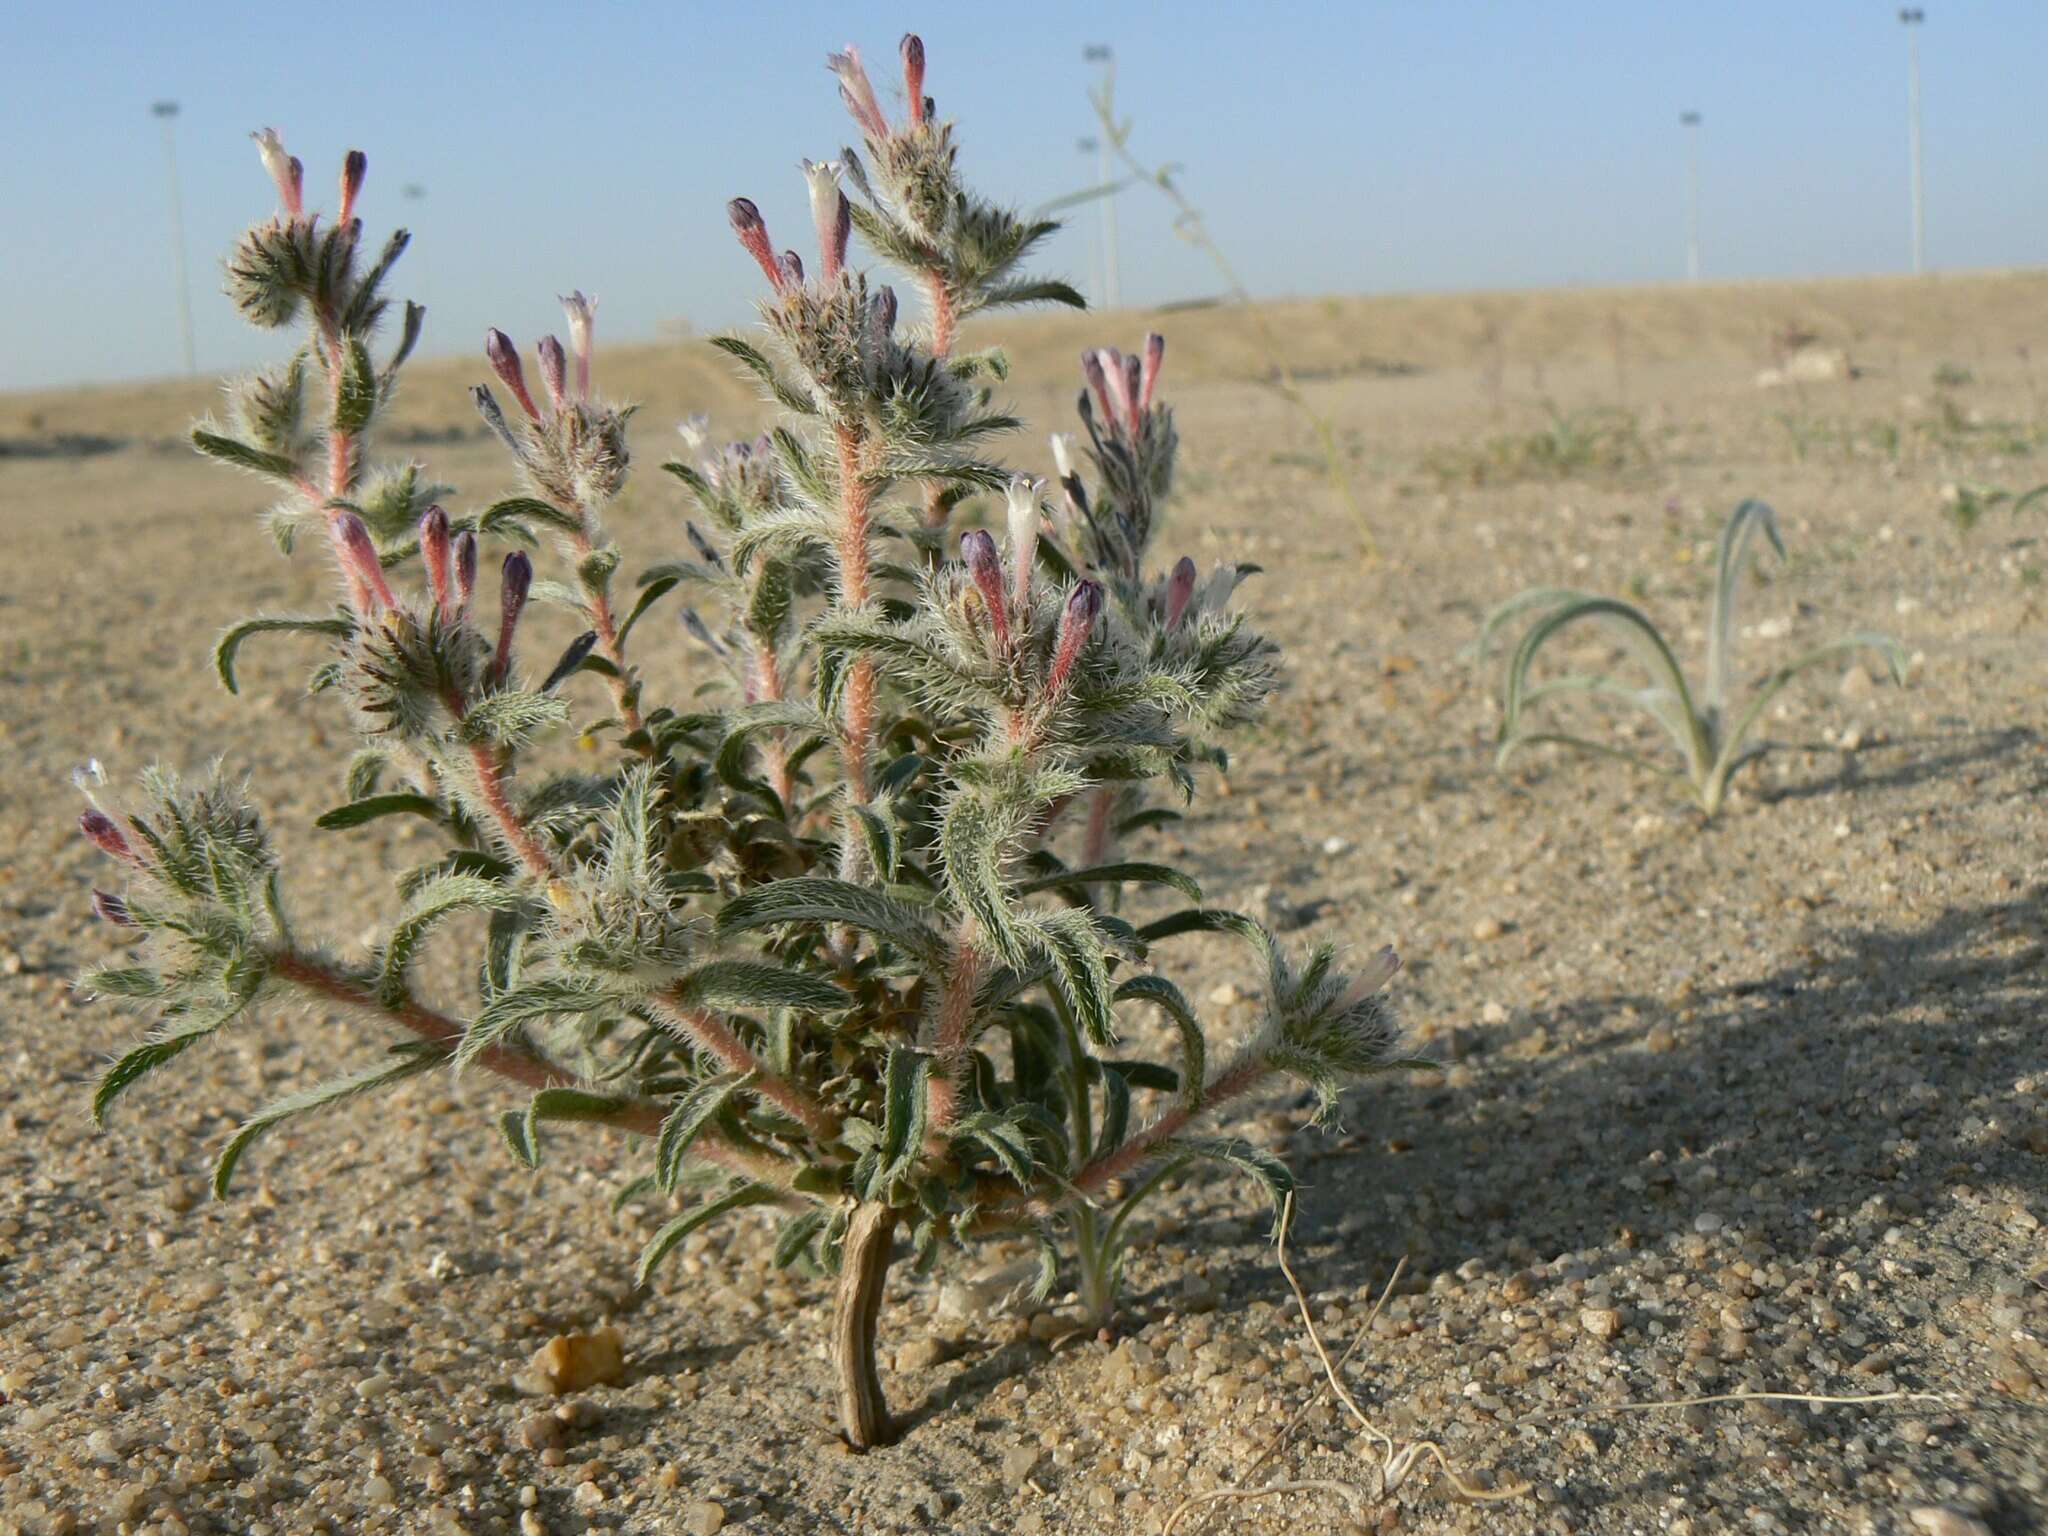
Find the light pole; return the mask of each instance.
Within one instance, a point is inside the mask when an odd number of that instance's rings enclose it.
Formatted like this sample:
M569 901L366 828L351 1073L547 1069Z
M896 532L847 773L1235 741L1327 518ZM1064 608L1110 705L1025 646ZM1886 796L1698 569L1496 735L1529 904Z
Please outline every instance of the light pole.
M1102 195L1101 218L1103 253L1103 307L1112 309L1119 305L1119 273L1111 149L1106 135L1097 140L1101 183L1105 190ZM1083 57L1086 62L1101 64L1103 69L1102 101L1109 101L1114 75L1114 56L1109 45L1090 45L1085 47Z
M162 123L168 175L172 265L178 311L184 370L188 375L196 374L195 348L185 253L185 243L174 132L174 123L180 109L177 101L159 100L152 104L150 113Z
M1924 9L1904 8L1899 11L1899 20L1907 30L1909 62L1909 104L1910 181L1912 209L1912 270L1916 276L1925 271L1923 179L1921 127L1921 94L1918 41L1919 29L1925 18Z
M1702 121L1700 111L1688 110L1681 113L1680 123L1685 128L1688 148L1686 206L1687 248L1687 281L1696 284L1700 279L1699 213L1699 131Z
M1101 204L1108 194L1098 185L1096 196L1097 203L1093 221L1091 262L1095 291L1095 302L1099 308L1106 304L1107 285L1104 276L1103 210ZM1101 145L1095 136L1084 136L1077 140L1076 147L1078 152L1092 160L1099 156Z

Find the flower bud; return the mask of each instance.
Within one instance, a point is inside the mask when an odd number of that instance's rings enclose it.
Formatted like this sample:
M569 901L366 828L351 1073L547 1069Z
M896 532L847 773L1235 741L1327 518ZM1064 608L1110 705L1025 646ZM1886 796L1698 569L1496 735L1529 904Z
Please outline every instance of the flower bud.
M576 360L576 400L586 402L590 398L594 316L598 301L575 289L570 295L560 297L570 329L570 346Z
M800 289L804 282L804 270L799 254L793 250L785 250L781 257L781 267L785 288Z
M419 529L420 548L437 612L445 616L453 616L455 605L451 574L452 547L449 522L445 510L438 505L431 505L422 517Z
M499 329L490 328L486 337L486 357L493 369L531 419L538 421L540 416L523 377L523 367L515 345L507 335Z
M345 158L340 180L340 198L337 221L344 226L353 218L354 206L365 180L367 168L367 157L361 150L350 149Z
M1028 615L1032 576L1036 561L1040 516L1038 498L1041 482L1034 478L1020 475L1013 478L1007 487L1009 540L1012 565L1013 601L1018 613Z
M1108 381L1101 350L1090 350L1082 354L1082 366L1086 382L1099 400L1104 417L1113 425L1116 419L1116 413L1112 407ZM1085 390L1082 397L1082 413L1086 417L1088 406L1087 395Z
M1343 1000L1345 1006L1350 1006L1384 987L1400 969L1402 963L1398 954L1390 945L1382 948L1352 982Z
M850 238L851 225L850 204L838 181L838 167L832 162L812 162L804 159L801 163L808 185L810 203L821 254L821 276L829 283L837 277L843 265Z
M455 542L455 605L458 613L466 615L473 594L478 567L478 542L474 532L465 530Z
M749 198L733 198L728 204L729 220L742 245L756 261L778 294L784 290L786 279L776 259L764 221L756 205Z
M925 49L921 39L916 34L905 34L900 44L906 94L908 100L910 120L914 124L924 121L924 93L923 86L926 66Z
M1135 425L1136 417L1130 377L1126 370L1124 357L1116 348L1102 348L1095 355L1101 381L1096 387L1102 398L1104 412L1113 433L1117 431L1119 422ZM1096 376L1091 373L1090 381L1095 384Z
M1140 358L1134 355L1124 357L1125 390L1123 398L1126 407L1128 424L1134 441L1140 428L1140 409L1138 403L1140 396L1142 371Z
M1071 433L1055 433L1049 438L1058 476L1062 481L1075 474L1074 439Z
M962 555L969 572L989 611L998 649L1007 652L1010 640L1001 566L993 538L986 530L974 529L963 533L961 541Z
M301 215L303 167L297 159L288 155L276 130L268 127L252 134L265 168L276 185L284 212L294 217Z
M111 924L124 927L135 926L135 921L125 901L117 895L96 889L92 893L91 901L94 912L103 920Z
M1197 578L1197 570L1193 559L1184 555L1177 561L1170 574L1167 588L1166 629L1171 630L1177 627L1192 597Z
M337 550L358 600L357 605L366 615L375 608L393 608L397 605L383 572L381 559L362 519L354 513L345 513L333 525Z
M493 682L501 684L509 673L513 636L528 598L533 574L532 560L522 551L514 551L504 560L501 579L501 622L499 636L490 674Z
M1146 340L1138 404L1141 410L1149 410L1152 405L1157 381L1163 362L1165 343L1163 336L1157 333L1150 333Z
M82 833L105 853L112 857L132 861L137 859L133 849L120 829L110 816L96 807L81 814L78 824Z
M842 99L851 114L871 140L883 140L889 138L889 128L880 108L856 47L849 44L844 51L828 55L827 66L839 79Z
M1056 694L1063 690L1067 683L1103 606L1104 592L1101 584L1085 579L1072 590L1064 607L1056 639L1055 653L1047 679L1047 692Z
M550 692L578 669L596 645L599 637L595 630L588 630L579 635L568 647L539 689L543 693Z
M891 337L898 317L898 300L893 287L885 285L875 291L870 314L877 346L888 341Z
M567 362L565 350L558 338L551 335L542 338L537 346L541 375L549 398L552 411L559 413L567 399Z

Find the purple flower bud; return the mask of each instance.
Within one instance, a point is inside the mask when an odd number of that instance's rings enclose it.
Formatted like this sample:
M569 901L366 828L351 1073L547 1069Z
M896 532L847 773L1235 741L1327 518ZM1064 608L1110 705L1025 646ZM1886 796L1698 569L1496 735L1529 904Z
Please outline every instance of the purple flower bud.
M1189 556L1182 556L1172 569L1167 586L1166 629L1171 630L1177 627L1192 597L1197 578L1197 571L1194 561Z
M1086 382L1100 401L1102 410L1106 418L1113 424L1116 419L1116 413L1112 406L1102 352L1097 349L1082 353L1082 365ZM1084 391L1082 402L1084 416L1087 408L1087 396Z
M576 400L586 403L590 396L594 316L598 301L575 289L571 294L560 298L570 328L570 345L576 360Z
M804 159L801 164L808 185L809 197L821 255L821 275L826 282L832 282L842 269L849 242L851 227L850 204L838 181L838 166L832 162L812 162Z
M565 350L558 338L551 335L542 338L537 347L541 374L553 411L558 412L564 407L567 391L567 362Z
M889 129L880 109L856 47L849 44L845 50L828 56L827 65L839 79L842 98L849 111L871 140L886 140L889 136Z
M302 185L303 169L299 161L287 154L276 130L267 127L252 134L264 166L277 188L283 210L295 218L302 213Z
M93 808L80 815L79 826L84 835L109 856L130 861L136 860L135 852L116 823L103 811Z
M422 517L419 529L420 549L437 611L443 615L452 615L455 607L451 575L451 559L452 551L449 521L443 508L432 504Z
M1127 410L1127 419L1134 440L1140 428L1140 408L1138 404L1141 390L1141 359L1133 354L1124 358L1125 390L1123 397Z
M465 530L455 542L455 604L457 612L466 614L473 594L478 567L478 542L474 532Z
M1147 335L1146 341L1139 399L1140 410L1151 409L1158 377L1163 363L1165 344L1164 337L1157 333Z
M885 285L875 291L871 312L877 343L887 341L892 335L898 316L898 299L892 287Z
M923 85L926 67L925 48L920 38L914 34L905 34L900 44L905 86L911 122L916 125L924 120L924 94Z
M333 523L333 534L338 552L358 599L357 607L367 615L374 608L394 608L397 604L384 575L380 557L361 518L352 512L343 515Z
M789 288L802 288L804 281L804 270L799 254L793 250L787 250L782 253L781 266L785 285Z
M733 198L728 204L728 215L732 226L741 243L761 268L777 293L783 292L786 280L775 256L764 221L756 205L749 198Z
M126 927L135 925L135 921L125 901L115 894L96 889L92 893L91 899L94 912L103 920L116 926Z
M1070 594L1063 611L1056 639L1055 655L1047 678L1047 693L1058 694L1065 687L1103 606L1104 592L1100 584L1089 579L1077 585Z
M365 180L367 168L367 157L362 151L352 149L346 154L340 180L340 199L337 217L339 223L345 225L352 219L354 206Z
M972 579L989 611L998 649L1007 652L1010 639L1002 572L994 540L986 530L974 529L963 533L961 541L962 556Z
M491 671L492 682L502 683L509 673L513 636L528 598L533 574L532 560L522 551L514 551L506 557L502 570L501 585L501 627Z
M493 369L531 419L539 421L540 414L528 390L523 374L523 367L516 348L510 338L500 330L493 328L486 332L486 356Z

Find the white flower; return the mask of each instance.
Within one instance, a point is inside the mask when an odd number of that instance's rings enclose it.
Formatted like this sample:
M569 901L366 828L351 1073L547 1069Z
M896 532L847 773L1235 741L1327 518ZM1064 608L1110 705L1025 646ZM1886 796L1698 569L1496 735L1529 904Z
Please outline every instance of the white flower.
M1008 524L1013 581L1013 604L1019 613L1028 613L1032 572L1035 565L1040 519L1038 496L1043 482L1034 477L1020 475L1013 478L1007 487L1008 509Z

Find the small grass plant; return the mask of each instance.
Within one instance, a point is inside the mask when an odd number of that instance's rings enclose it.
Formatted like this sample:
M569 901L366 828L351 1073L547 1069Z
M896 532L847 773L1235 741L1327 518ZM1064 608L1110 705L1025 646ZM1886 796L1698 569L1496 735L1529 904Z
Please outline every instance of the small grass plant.
M1748 741L1771 701L1800 674L1862 651L1876 656L1895 683L1904 683L1905 656L1894 639L1861 631L1804 652L1771 670L1739 704L1730 696L1737 592L1754 539L1760 534L1782 559L1785 552L1771 507L1752 498L1737 506L1720 533L1707 620L1706 677L1697 691L1688 680L1669 642L1642 609L1620 599L1561 587L1531 588L1502 604L1485 620L1475 653L1482 665L1496 636L1518 620L1528 624L1506 659L1496 757L1498 768L1529 746L1550 744L1622 758L1656 774L1680 780L1703 815L1711 819L1722 809L1731 777L1766 749ZM1662 762L1624 745L1542 726L1540 707L1575 695L1618 703L1650 716L1677 749L1677 764ZM1565 631L1591 622L1603 625L1628 648L1645 677L1631 682L1607 673L1577 673L1535 681L1538 656Z

